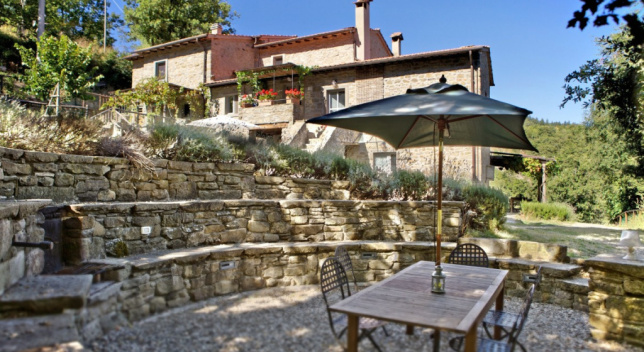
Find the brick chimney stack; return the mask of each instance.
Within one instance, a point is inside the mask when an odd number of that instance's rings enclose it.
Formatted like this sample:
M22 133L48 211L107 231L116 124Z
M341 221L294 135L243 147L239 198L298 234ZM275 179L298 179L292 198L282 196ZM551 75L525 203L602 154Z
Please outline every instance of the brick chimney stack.
M370 36L371 32L370 25L370 14L369 7L372 0L359 0L354 3L356 6L356 26L358 37L358 41L356 44L356 52L357 60L362 61L370 59L370 43L371 39Z
M214 23L210 28L211 30L211 34L218 35L224 34L223 33L223 27L218 23Z
M393 56L400 56L401 54L401 43L404 38L401 32L396 32L391 35L392 43L392 48Z

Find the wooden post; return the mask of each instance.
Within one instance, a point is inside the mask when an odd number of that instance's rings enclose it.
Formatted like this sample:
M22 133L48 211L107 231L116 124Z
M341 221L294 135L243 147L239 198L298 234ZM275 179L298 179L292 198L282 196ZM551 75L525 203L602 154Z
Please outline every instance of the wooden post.
M547 161L543 160L541 161L542 167L542 197L541 201L542 203L546 203L547 202L546 193L546 165Z

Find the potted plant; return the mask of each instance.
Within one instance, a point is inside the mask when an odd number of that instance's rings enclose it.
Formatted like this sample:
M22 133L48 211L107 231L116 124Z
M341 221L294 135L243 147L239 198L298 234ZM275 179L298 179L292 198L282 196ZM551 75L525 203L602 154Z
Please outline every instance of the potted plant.
M254 99L252 95L248 94L241 96L241 98L240 103L241 107L246 108L255 106L257 102L256 99Z
M304 92L298 89L294 88L293 89L289 89L285 90L285 95L286 93L287 98L291 103L295 104L299 104L300 100L304 98Z
M257 98L259 101L259 105L272 105L273 101L277 98L278 93L274 91L271 89L265 90L267 89L261 89L257 94Z

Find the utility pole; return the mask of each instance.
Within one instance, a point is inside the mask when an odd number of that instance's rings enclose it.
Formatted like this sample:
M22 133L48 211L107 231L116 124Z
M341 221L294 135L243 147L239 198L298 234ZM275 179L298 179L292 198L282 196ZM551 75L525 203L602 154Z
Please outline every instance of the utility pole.
M103 53L107 52L106 51L106 41L107 23L106 17L107 11L106 12L107 5L106 7L107 1L108 0L104 0L104 36L103 49Z
M45 26L45 0L39 0L38 11L38 28L37 35L38 41L43 34L44 34Z

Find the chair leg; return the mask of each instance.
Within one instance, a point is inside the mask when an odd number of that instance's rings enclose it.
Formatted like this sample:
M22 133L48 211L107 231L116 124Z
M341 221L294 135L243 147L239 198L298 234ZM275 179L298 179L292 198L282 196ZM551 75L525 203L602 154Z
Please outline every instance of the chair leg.
M371 332L365 332L365 336L369 339L372 344L377 350L377 351L382 352L382 351L379 346L375 341L371 335Z
M382 326L382 329L386 337L387 336L388 338L389 334L388 331L387 331L385 326Z
M463 343L464 341L464 337L462 336L458 336L449 340L449 345L452 349L456 351L460 351Z

